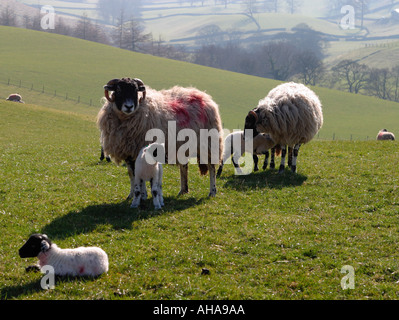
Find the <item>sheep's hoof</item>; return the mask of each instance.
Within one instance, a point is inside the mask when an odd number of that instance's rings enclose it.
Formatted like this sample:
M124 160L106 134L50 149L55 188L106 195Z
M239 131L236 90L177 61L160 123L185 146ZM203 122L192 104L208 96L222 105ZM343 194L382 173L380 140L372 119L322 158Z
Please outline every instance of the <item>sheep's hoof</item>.
M296 166L292 166L291 169L292 172L295 173L296 173Z
M137 208L140 206L138 205L140 204L132 203L130 207L131 208Z
M178 196L181 196L185 194L188 194L190 192L187 190L180 190L180 193L179 191Z
M285 168L282 164L279 169L279 172L277 173L281 174L285 172Z
M258 169L260 168L256 167L254 168L254 172L256 172L260 170Z

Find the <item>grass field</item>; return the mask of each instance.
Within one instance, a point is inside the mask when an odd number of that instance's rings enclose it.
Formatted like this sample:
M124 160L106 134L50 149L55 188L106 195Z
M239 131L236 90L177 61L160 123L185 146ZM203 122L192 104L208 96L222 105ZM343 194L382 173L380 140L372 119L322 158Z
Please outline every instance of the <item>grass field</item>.
M242 128L248 111L256 106L259 99L263 98L279 82L268 79L244 75L186 63L139 54L99 44L62 36L14 28L0 27L0 44L2 48L0 52L0 98L5 99L10 93L20 92L26 102L79 113L81 112L94 118L100 108L103 95L103 85L110 79L126 76L141 78L146 84L156 89L167 88L177 84L185 86L194 86L211 94L220 107L224 127L231 130ZM380 129L385 128L398 132L399 104L370 97L357 95L321 88L313 88L322 101L325 120L319 137L325 139L365 140L374 138ZM82 108L75 102L78 98L85 103L92 102L92 106ZM74 101L65 101L66 92ZM7 86L9 78L14 86Z
M259 172L246 176L235 176L231 166L226 166L218 185L218 196L208 200L208 178L199 176L197 167L190 166L190 194L177 198L179 186L178 169L172 166L165 166L164 183L165 209L159 212L153 211L151 198L139 210L131 209L125 198L130 190L126 168L99 162L98 134L94 121L84 115L44 107L0 102L0 225L4 232L0 241L0 299L396 299L398 295L399 268L397 251L399 202L398 146L396 142L339 142L315 141L303 147L300 153L298 175L287 172L280 176L274 171ZM48 291L40 289L41 274L26 274L24 268L36 260L19 258L18 249L33 232L45 232L61 247L100 246L108 253L110 261L109 273L96 279L56 278L56 289ZM341 267L351 265L355 271L355 290L341 290ZM200 275L203 268L210 270L210 275Z
M189 171L190 194L178 197L179 175L177 167L165 166L164 179L165 209L153 212L151 197L140 210L130 209L126 198L130 187L126 168L99 161L99 133L94 123L106 81L128 75L142 78L149 85L158 89L176 84L196 86L211 93L219 105L226 128L233 129L243 125L245 114L278 82L133 53L75 39L25 30L0 27L0 203L0 228L4 231L0 240L0 299L296 299L396 299L398 295L399 267L397 250L399 201L398 143L371 141L382 127L398 132L399 107L396 103L314 87L323 102L325 122L319 138L301 148L297 175L287 171L282 176L271 170L236 177L231 166L226 166L218 184L217 198L207 199L209 179L201 176L192 164ZM109 254L110 272L96 279L57 278L55 290L45 291L40 288L41 275L23 270L36 259L19 259L18 250L30 234L35 232L47 233L60 247L100 246ZM355 289L343 290L341 268L348 265L355 269ZM27 104L5 103L4 98L11 92L20 92ZM81 96L81 101L93 101L93 106L64 99L65 91L72 97ZM6 84L8 79L23 79L21 87ZM331 141L334 133L336 140L353 137L352 141ZM210 275L200 275L203 268L210 270ZM18 39L10 46L9 39ZM45 93L40 90L44 83Z

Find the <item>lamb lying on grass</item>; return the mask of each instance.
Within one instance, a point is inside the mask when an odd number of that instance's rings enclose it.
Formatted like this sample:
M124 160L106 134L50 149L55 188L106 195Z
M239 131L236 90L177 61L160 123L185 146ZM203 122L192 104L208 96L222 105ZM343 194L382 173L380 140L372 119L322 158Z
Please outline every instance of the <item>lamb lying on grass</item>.
M148 146L141 149L135 163L135 176L133 189L134 191L134 197L130 208L137 208L140 204L141 199L146 199L146 181L150 181L151 185L151 191L153 198L153 203L156 210L159 210L164 204L162 189L162 182L163 168L161 162L157 161L157 158L165 160L165 144L153 143Z
M33 234L19 250L19 254L21 258L38 257L39 261L39 265L35 269L40 269L44 266L48 265L54 268L54 274L60 276L90 276L95 277L107 272L108 270L108 256L103 250L97 247L81 247L73 249L61 249L56 244L51 242L46 234Z

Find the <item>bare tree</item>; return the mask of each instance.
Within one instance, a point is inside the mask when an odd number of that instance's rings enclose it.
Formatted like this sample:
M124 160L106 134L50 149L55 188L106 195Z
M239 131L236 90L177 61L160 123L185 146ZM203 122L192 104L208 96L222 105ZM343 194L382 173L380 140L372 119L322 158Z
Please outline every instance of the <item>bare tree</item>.
M358 93L364 88L368 81L369 70L367 66L363 64L359 64L358 62L350 60L343 60L336 66L332 70L337 79L339 79L343 81L349 92L354 93Z
M255 17L254 16L258 11L258 7L257 0L246 0L242 2L243 14L250 18L256 25L259 31L261 28L261 27L259 23Z
M367 89L370 94L375 96L381 99L387 100L391 100L391 96L393 88L393 86L390 82L391 74L388 68L378 69L379 68L374 68L370 70L369 80L367 84Z
M278 42L272 42L263 46L261 49L261 54L259 58L260 63L262 64L259 69L260 75L283 81L287 80L291 75L293 63L293 58L295 51L295 47L287 42L282 41Z
M140 44L148 42L152 39L152 34L144 32L145 28L141 21L132 18L130 21L126 22L123 26L122 41L122 45L121 47L128 50L141 52Z
M301 0L286 0L287 6L288 4L290 14L293 14L298 11L302 2Z
M8 4L2 11L0 15L0 25L7 26L13 26L13 27L17 26L17 21L15 12Z
M293 60L294 60L293 70L301 82L307 85L316 85L322 78L325 72L325 68L322 60L314 53L310 51L302 51L295 55Z

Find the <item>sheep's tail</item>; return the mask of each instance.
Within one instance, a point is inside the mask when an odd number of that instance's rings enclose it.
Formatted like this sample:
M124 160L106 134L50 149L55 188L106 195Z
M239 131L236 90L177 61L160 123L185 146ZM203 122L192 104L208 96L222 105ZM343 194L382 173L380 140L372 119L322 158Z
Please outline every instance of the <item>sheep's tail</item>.
M208 172L208 165L206 164L199 164L199 168L201 176L202 175L206 175Z
M282 150L281 146L279 145L277 145L273 148L275 148L275 156L281 156Z

